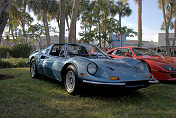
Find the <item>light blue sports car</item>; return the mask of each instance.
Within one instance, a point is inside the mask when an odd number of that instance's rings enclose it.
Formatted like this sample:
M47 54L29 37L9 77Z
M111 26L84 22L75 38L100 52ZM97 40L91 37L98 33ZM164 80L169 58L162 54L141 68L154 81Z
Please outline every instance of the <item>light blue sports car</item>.
M136 89L146 87L152 84L158 83L148 71L145 67L142 62L129 58L120 58L115 60L111 58L99 48L93 45L87 44L80 44L76 43L74 44L55 44L48 47L38 52L33 53L29 56L30 70L31 77L34 78L43 75L53 78L63 83L68 93L73 94L78 93L81 88L84 84L88 84L104 86L108 86L128 88L134 88Z

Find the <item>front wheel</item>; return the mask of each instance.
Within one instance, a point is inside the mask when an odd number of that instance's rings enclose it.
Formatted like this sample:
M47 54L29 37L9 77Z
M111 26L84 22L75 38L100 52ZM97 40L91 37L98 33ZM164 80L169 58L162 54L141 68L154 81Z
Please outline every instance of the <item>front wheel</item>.
M148 63L146 62L142 62L148 71L150 72L150 67Z
M32 59L30 65L30 74L32 78L36 78L40 76L39 75L36 67L35 61L36 60Z
M77 77L76 72L76 71L75 67L71 65L72 66L68 66L68 68L67 68L65 77L64 82L65 87L68 93L73 95L78 93L80 89L79 90L80 86L80 83Z

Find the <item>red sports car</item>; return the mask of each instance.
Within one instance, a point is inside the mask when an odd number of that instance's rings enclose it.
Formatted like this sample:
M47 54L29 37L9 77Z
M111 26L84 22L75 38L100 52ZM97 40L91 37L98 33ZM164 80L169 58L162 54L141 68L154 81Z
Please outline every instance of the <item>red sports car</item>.
M171 57L167 56L163 56L159 54L152 50L144 48L132 47L117 47L107 52L108 55L115 59L124 57L129 57L142 61L143 63L150 72L151 72L155 79L160 80L165 80L176 81L176 60Z

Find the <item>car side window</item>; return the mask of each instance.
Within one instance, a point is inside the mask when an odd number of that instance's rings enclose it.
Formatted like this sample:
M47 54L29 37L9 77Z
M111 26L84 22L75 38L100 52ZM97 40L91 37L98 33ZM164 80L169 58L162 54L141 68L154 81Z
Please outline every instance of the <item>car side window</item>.
M64 50L64 44L60 45L54 45L51 50L49 54L49 55L54 56L61 56L60 52L61 54L62 52L62 56L63 58ZM62 51L61 52L61 50L62 50Z

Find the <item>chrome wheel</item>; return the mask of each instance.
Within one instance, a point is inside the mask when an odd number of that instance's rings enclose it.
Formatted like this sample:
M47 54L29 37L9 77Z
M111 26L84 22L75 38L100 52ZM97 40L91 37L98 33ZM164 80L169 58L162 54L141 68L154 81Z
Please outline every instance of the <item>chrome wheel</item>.
M36 72L35 63L33 60L31 63L30 69L31 77L34 77L36 73L34 72Z
M32 59L30 65L30 74L32 78L36 78L40 76L37 70L36 66L35 59Z
M75 81L76 77L73 71L71 70L70 70L66 73L66 77L65 80L66 78L65 83L66 90L70 93L72 93L75 89L76 82L75 84L76 79Z

